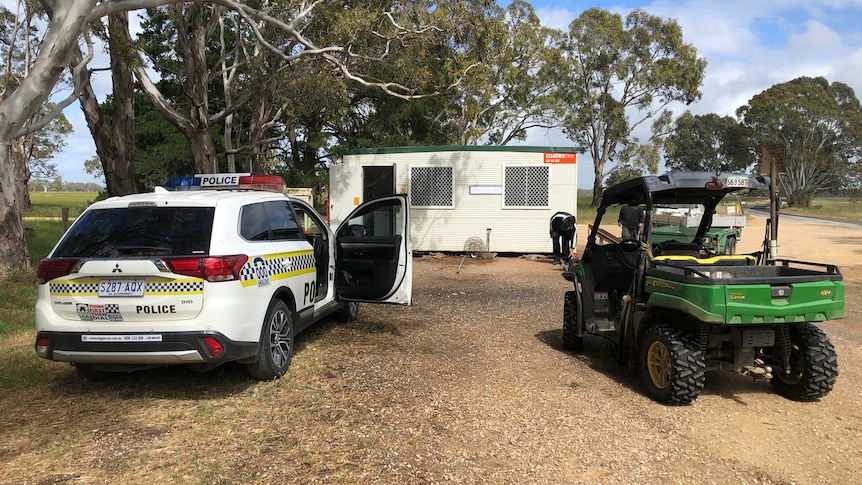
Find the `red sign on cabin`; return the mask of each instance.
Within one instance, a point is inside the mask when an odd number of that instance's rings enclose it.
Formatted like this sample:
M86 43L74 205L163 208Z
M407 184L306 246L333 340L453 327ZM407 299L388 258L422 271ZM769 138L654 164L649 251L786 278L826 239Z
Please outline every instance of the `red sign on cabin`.
M546 152L548 153L544 153L544 164L576 164L577 158L577 153Z

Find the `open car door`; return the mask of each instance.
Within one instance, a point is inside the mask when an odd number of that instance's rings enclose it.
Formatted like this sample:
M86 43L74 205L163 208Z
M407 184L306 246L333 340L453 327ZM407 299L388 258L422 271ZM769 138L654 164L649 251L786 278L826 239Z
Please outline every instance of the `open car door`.
M338 297L343 300L371 302L380 302L410 305L412 297L412 250L409 234L409 220L407 195L400 194L373 200L360 205L340 224L336 232L335 284Z

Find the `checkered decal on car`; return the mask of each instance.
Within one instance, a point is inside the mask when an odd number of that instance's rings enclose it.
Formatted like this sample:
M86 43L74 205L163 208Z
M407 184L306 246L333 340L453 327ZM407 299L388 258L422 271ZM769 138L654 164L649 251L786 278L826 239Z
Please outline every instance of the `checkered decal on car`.
M253 285L264 286L273 280L277 280L297 275L309 273L315 271L315 259L311 250L304 250L295 252L274 254L251 257L241 270L240 273L243 287Z
M188 279L169 282L145 282L145 294L199 294L203 292L203 280L197 279ZM94 296L98 294L98 281L85 281L87 282L60 281L49 284L49 290L51 295L58 296Z
M204 284L203 280L197 279L191 280L181 280L165 283L158 283L146 282L145 287L145 294L198 294L203 292Z
M93 296L98 294L98 281L80 283L68 281L60 281L49 284L49 290L51 295L60 296Z

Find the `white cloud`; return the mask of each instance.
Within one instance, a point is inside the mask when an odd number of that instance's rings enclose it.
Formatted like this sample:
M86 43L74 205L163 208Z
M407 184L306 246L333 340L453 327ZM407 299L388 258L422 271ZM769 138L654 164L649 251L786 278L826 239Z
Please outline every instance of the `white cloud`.
M862 0L825 0L814 3L806 0L784 0L777 2L742 0L657 0L642 3L641 8L658 17L677 19L683 30L684 40L697 48L698 54L708 62L700 100L689 106L676 105L672 108L677 115L688 109L697 114L713 113L732 116L755 95L776 84L786 82L801 76L823 76L831 82L840 81L853 87L858 96L862 96L862 32L857 27L856 19L862 17ZM537 13L546 25L565 29L569 22L591 5L574 1L533 0ZM592 183L592 170L579 169L579 187L589 187ZM624 16L630 9L619 8L614 4L600 5ZM536 137L531 135L526 142L545 145L540 141L553 138L548 135ZM539 7L546 3L554 7ZM578 163L589 163L586 159Z

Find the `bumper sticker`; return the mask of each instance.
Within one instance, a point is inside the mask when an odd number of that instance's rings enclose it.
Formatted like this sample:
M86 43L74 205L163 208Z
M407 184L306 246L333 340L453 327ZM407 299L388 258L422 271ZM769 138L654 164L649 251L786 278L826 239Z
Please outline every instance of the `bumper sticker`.
M76 310L80 319L84 321L123 321L118 304L76 304Z

